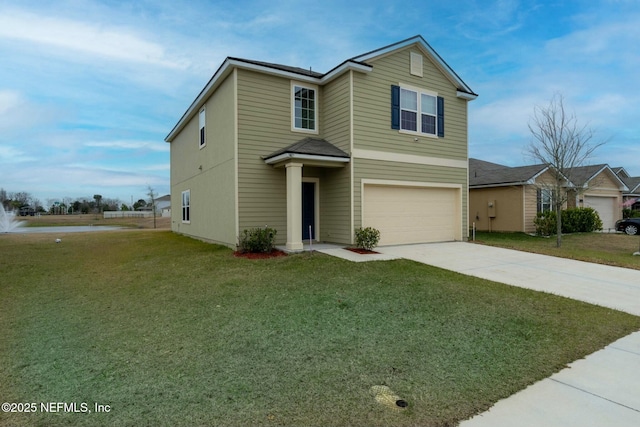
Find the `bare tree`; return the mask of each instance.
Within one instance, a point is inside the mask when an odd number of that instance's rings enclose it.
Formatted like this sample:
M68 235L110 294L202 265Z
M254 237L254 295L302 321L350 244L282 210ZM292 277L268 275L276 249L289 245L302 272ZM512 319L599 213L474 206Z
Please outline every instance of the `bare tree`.
M568 199L568 187L572 185L572 175L576 168L582 166L592 155L596 149L606 143L606 141L594 142L594 131L586 125L580 125L574 113L567 113L564 103L564 97L560 94L555 94L546 107L534 106L534 116L527 124L534 140L526 148L526 153L537 162L548 165L554 180L550 183L542 185L551 192L552 205L556 214L557 224L556 222L557 247L561 247L562 239L561 209Z
M150 200L150 204L152 208L154 227L155 230L156 226L156 210L155 199L157 195L154 190L149 184L147 187L147 195L149 196Z

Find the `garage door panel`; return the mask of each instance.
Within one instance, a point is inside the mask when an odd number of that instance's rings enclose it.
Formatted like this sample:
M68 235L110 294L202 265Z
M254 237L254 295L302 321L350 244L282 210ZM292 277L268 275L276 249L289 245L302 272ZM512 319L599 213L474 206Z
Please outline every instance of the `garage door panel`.
M612 197L594 196L585 196L584 200L584 204L586 207L590 207L597 211L600 218L603 224L603 229L607 229L614 228L616 219L615 211L615 207L617 203L617 198Z
M458 190L449 188L388 186L382 185L364 185L363 223L365 227L370 226L381 231L380 245L445 241L455 240L457 228L460 222L458 204L460 204Z

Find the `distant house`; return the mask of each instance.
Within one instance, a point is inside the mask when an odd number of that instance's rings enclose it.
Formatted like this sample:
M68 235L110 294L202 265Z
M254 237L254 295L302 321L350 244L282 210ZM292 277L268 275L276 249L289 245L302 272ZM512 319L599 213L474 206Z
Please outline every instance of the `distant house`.
M172 210L172 231L235 247L242 230L267 225L277 230L277 242L292 251L301 250L306 240L353 244L355 228L371 226L381 230L381 245L424 242L465 240L468 233L467 208L467 103L478 97L420 35L343 61L326 73L271 63L228 57L166 137L171 147L171 196L178 208Z
M625 184L613 170L606 164L586 166L576 168L572 174L572 180L576 190L575 197L570 200L569 207L590 207L597 211L603 223L603 230L610 230L615 228L615 222L622 218L622 213L623 195L628 189Z
M18 214L20 216L34 216L36 212L35 208L32 207L27 205L20 208L19 207Z
M626 171L623 167L617 167L613 169L620 179L624 182L627 187L627 190L623 192L623 207L634 210L640 211L640 177L631 177Z
M163 217L170 217L171 213L171 195L165 195L154 200L155 204L155 208L156 214L160 214Z
M531 233L535 231L534 219L539 212L550 211L554 209L552 205L552 192L547 185L554 181L553 175L547 165L532 165L517 167L510 167L471 158L469 162L469 194L470 220L475 223L477 230L500 231L515 231ZM603 229L613 229L616 221L622 217L622 194L628 188L609 166L604 165L577 167L571 173L572 180L564 183L566 189L570 194L564 207L592 207L597 211L603 223Z

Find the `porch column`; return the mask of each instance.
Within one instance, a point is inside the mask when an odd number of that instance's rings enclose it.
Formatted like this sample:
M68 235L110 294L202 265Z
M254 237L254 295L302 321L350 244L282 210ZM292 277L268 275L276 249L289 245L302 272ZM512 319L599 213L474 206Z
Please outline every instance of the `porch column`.
M286 171L287 212L287 234L286 249L292 251L303 251L302 232L302 163L290 163L285 165Z

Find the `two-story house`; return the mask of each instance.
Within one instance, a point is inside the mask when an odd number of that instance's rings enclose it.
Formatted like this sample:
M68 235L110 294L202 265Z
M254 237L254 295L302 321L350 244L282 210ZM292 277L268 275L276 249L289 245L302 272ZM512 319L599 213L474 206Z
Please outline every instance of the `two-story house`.
M353 243L355 228L371 226L381 230L380 245L442 241L465 240L468 234L467 211L468 128L467 103L478 97L420 35L347 60L325 73L275 64L228 57L199 94L165 139L170 143L171 169L172 231L233 247L244 229L268 226L278 230L277 241L291 251L301 250L306 239L349 245Z

